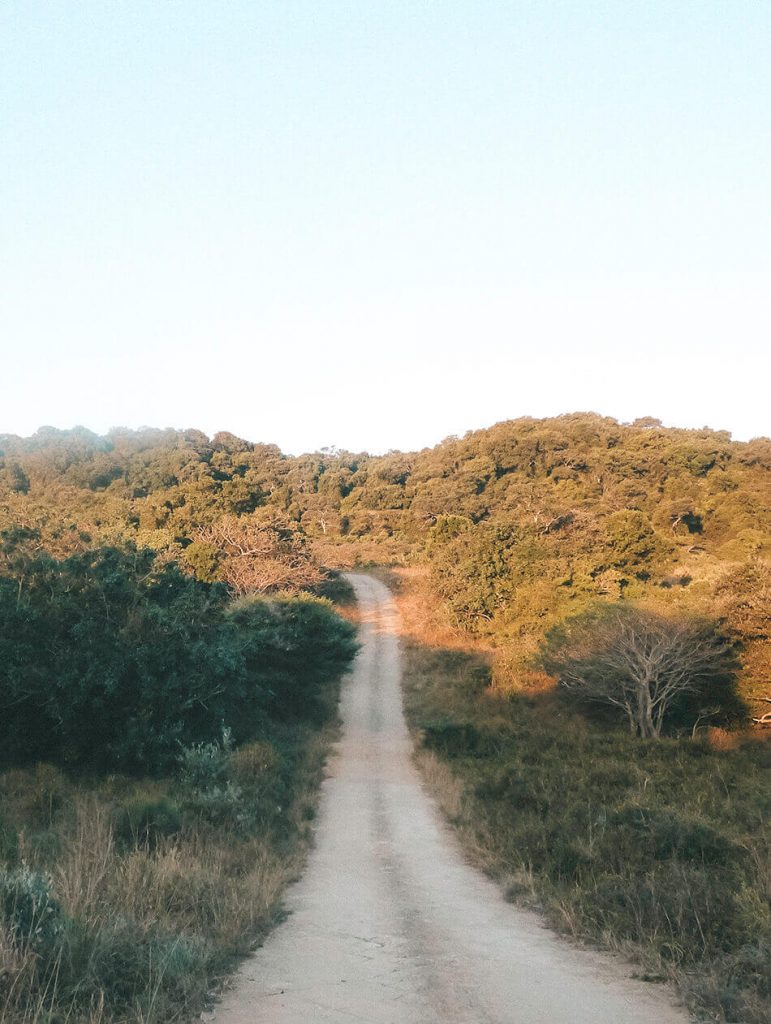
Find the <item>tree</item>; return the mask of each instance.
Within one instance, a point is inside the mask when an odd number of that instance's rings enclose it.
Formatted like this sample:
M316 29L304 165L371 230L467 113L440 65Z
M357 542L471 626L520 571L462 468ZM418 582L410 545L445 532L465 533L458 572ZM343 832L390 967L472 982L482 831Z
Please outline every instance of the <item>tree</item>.
M666 718L688 695L706 696L708 690L723 687L729 694L736 666L735 656L731 646L708 620L672 618L632 606L614 604L590 610L567 620L549 632L539 658L540 667L557 678L560 686L579 700L620 710L627 718L631 732L645 738L659 738Z
M234 594L240 595L312 588L319 585L325 575L312 559L304 544L304 538L295 527L277 521L263 522L244 516L229 515L223 517L212 525L199 530L198 539L185 555L194 569L204 564L210 575L202 578L216 578L226 583Z

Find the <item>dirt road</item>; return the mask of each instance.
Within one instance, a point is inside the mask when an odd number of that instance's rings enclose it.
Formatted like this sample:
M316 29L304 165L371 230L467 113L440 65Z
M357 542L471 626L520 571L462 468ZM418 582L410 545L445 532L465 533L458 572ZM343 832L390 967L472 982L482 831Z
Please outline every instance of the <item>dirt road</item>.
M402 713L396 612L388 589L372 577L350 575L363 614L362 647L341 698L344 731L323 790L316 845L304 877L289 893L290 916L240 971L235 985L216 1012L217 1024L581 1024L683 1024L687 1014L672 1007L665 991L629 979L621 966L599 955L575 949L543 928L535 916L505 903L494 884L467 865L422 787L411 761L411 744Z

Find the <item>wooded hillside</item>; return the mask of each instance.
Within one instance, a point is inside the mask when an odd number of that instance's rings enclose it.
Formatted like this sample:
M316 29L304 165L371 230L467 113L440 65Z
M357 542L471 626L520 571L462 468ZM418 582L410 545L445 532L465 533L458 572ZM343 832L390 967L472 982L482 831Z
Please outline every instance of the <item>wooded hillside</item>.
M162 561L176 560L199 579L268 591L295 577L315 581L311 549L328 565L394 560L429 563L435 588L457 628L493 636L510 650L508 673L525 678L530 659L550 627L595 601L636 600L656 608L717 617L741 646L744 693L759 699L768 670L769 555L771 551L771 440L734 442L726 431L668 429L652 418L624 424L591 413L539 420L527 418L501 423L416 453L391 453L379 457L333 450L296 457L285 456L274 445L254 444L224 432L210 439L198 430L115 430L101 438L81 428L66 432L44 427L29 439L0 435L0 530L23 528L30 542L60 557L96 544L131 542L155 550ZM260 576L249 575L258 553Z

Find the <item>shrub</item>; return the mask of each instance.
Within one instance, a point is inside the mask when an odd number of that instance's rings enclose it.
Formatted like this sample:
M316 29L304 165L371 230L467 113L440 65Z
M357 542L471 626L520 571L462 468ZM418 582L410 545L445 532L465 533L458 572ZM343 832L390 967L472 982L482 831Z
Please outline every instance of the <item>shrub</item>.
M227 705L227 674L234 666L233 643L222 620L225 592L185 577L175 565L156 566L153 552L103 547L58 560L42 554L26 565L23 581L0 576L0 756L8 764L39 760L92 769L134 771L158 770L170 764L176 741L195 742L215 734Z
M0 575L0 764L25 764L39 760L70 767L134 774L158 773L174 767L176 749L214 743L226 725L240 742L265 732L269 718L323 722L334 712L334 683L356 650L353 627L336 615L329 601L301 597L242 600L229 609L226 588L186 577L175 563L158 566L153 552L126 547L93 549L59 560L39 554L25 563L19 579ZM44 768L40 781L40 801L52 815L61 789L54 769Z
M30 949L42 955L51 953L63 928L63 915L59 905L52 895L50 878L23 866L11 871L0 871L0 918L15 945L23 949Z
M184 786L193 791L207 790L217 786L224 782L227 771L232 740L230 730L223 730L222 741L196 744L187 747L183 747L178 759L180 780Z
M229 730L224 730L222 743L199 744L182 750L180 757L180 781L185 793L185 808L210 824L235 826L248 832L255 823L254 809L244 801L241 788L227 777L230 759L231 737Z
M237 784L246 787L257 786L269 779L275 774L280 765L281 757L275 746L270 741L256 741L243 746L231 754L228 763L228 773Z
M633 858L643 857L658 860L678 858L693 863L709 864L736 867L744 861L746 856L742 849L702 822L690 821L671 811L630 805L611 813L607 819L608 830L606 836L609 856L623 860L625 850Z
M162 838L176 834L182 828L182 817L178 806L167 799L151 801L138 798L116 809L112 817L112 826L115 839L124 847L143 847L153 850Z
M500 744L499 738L493 733L480 729L472 723L456 722L448 719L423 723L423 744L427 749L440 752L447 756L469 756L489 754L497 750Z
M239 741L259 735L266 715L283 722L324 722L334 714L337 694L329 687L346 668L357 649L355 626L337 615L329 601L305 595L294 597L260 597L244 598L234 603L228 611L228 619L239 635L249 685L239 706L239 714L233 721L234 737ZM252 689L265 694L264 702L255 702Z

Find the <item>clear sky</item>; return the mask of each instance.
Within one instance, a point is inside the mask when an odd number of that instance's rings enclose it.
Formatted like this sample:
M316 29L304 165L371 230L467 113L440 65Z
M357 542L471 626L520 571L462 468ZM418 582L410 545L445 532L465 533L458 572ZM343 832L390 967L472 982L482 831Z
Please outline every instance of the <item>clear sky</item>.
M28 434L40 426L194 426L211 433L221 428L295 452L331 445L353 449L415 448L507 418L590 409L626 420L648 414L675 425L729 429L740 439L771 433L771 3L758 0L189 0L4 0L0 10L0 430Z

